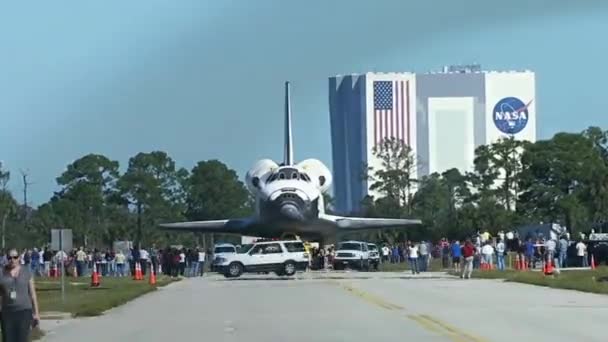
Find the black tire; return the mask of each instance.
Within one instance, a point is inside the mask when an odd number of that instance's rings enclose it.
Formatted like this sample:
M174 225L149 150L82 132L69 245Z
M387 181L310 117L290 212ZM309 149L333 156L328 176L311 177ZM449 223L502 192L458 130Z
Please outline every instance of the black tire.
M283 266L283 268L282 273L287 276L291 276L295 275L296 271L296 266L295 262L291 261L287 261Z
M229 277L233 277L235 278L240 276L243 272L243 265L237 262L232 262L234 263L229 264L228 269L226 273L228 276Z

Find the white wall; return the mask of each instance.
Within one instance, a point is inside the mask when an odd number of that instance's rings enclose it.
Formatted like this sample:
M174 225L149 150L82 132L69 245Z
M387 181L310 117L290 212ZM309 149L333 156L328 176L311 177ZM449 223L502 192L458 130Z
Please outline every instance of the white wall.
M536 141L536 120L537 116L536 107L535 74L532 72L488 72L485 79L486 93L486 138L485 145L494 142L500 138L509 136L509 134L502 132L498 129L494 119L497 115L494 111L496 104L503 99L511 97L519 99L525 105L531 103L527 108L527 122L522 130L513 135L516 139ZM501 107L506 111L506 115L512 114L509 109L519 109L507 104ZM517 128L518 120L497 120L500 122L505 123L509 121ZM523 121L519 121L523 125ZM499 113L499 116L504 113Z
M428 167L429 173L438 172L440 173L452 168L456 168L463 172L470 170L474 160L475 138L475 124L474 120L475 114L475 99L472 97L442 97L440 98L428 98L428 126L429 154Z

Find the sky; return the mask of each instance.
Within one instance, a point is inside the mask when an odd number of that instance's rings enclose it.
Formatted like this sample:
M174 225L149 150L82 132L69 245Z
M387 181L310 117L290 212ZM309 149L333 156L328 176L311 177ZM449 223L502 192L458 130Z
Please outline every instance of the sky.
M166 151L180 167L192 168L198 160L220 159L242 176L260 158L282 159L283 81L291 80L295 160L316 157L331 167L330 129L328 106L328 76L372 71L423 72L440 69L443 65L477 62L486 70L534 70L537 78L538 138L545 139L560 131L578 132L591 125L608 128L608 119L603 106L608 71L605 60L608 48L604 43L608 30L608 1L572 1L560 0L462 1L440 0L413 1L293 0L195 0L163 1L159 0L84 2L56 0L28 6L27 2L7 2L0 6L0 160L12 174L10 189L17 195L21 194L20 169L29 173L31 206L46 202L58 188L55 181L69 163L88 153L100 153L120 162L123 172L130 157L139 152Z

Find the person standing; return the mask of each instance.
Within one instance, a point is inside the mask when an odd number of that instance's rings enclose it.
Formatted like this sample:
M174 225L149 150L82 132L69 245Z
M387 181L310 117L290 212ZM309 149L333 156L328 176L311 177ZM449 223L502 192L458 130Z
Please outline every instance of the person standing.
M84 251L84 248L81 246L77 252L76 255L76 261L77 275L80 276L84 276L84 272L86 261L87 255Z
M115 256L115 260L117 269L117 273L116 271L118 277L124 277L125 275L125 266L126 256L122 253L123 252L119 249Z
M499 238L498 242L496 246L497 264L497 268L502 271L506 270L505 269L505 252L506 248L505 244L502 239Z
M577 256L578 256L581 267L586 267L586 258L585 258L587 247L583 241L581 240L576 244Z
M412 273L413 274L419 274L418 259L418 246L416 246L412 241L408 249L410 265Z
M550 262L553 266L557 266L554 263L553 265L554 261L555 254L557 247L557 243L554 239L550 239L545 242L545 262L548 263Z
M197 276L202 276L204 275L205 259L206 257L204 249L200 248L198 250L198 272Z
M472 243L470 239L467 239L462 249L462 254L464 258L463 266L461 276L461 278L466 279L470 279L472 273L473 267L473 261L476 251L476 247Z
M462 255L460 242L457 240L455 240L452 245L451 247L452 261L454 267L454 271L457 272L460 270L460 260Z
M484 245L481 250L482 256L482 264L486 265L487 269L492 269L493 261L494 248L491 245L489 241L486 241Z
M565 235L562 235L559 241L558 247L559 253L559 268L563 268L567 267L567 251L569 246L569 242L567 240Z
M11 249L8 254L8 263L3 269L0 278L1 313L0 320L0 326L3 341L12 342L29 342L32 326L36 326L39 322L39 308L33 278L31 272L28 267L20 266L19 255L16 249Z
M423 240L419 245L418 249L419 257L419 261L417 266L419 271L426 272L427 270L428 260L429 256L429 252L427 243Z

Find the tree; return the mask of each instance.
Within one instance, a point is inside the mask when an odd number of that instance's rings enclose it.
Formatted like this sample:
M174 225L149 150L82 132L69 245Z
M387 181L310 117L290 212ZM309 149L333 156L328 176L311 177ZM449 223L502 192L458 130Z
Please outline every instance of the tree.
M386 138L372 150L374 157L380 161L380 167L375 168L368 166L366 174L371 183L370 190L379 192L384 198L380 201L390 210L397 210L404 207L407 214L411 214L411 199L413 186L417 181L414 177L416 172L417 162L416 157L411 148L402 141L395 138Z
M607 169L601 152L590 138L583 134L563 133L558 133L550 140L540 141L530 145L522 155L522 175L519 188L525 189L520 196L521 214L531 220L541 220L547 222L562 222L573 231L581 230L590 224L597 215L598 207L593 203L597 198L606 195L602 189L606 185L598 184L598 180L605 181Z
M143 242L144 235L144 225L151 227L160 221L180 218L178 202L182 194L181 189L180 176L184 175L185 170L176 170L175 163L165 152L156 151L149 153L140 153L130 159L128 169L118 182L119 191L124 203L134 207L137 220L137 228L135 239L137 245ZM157 230L148 230L145 236L156 235ZM117 234L111 234L113 238Z
M426 230L435 232L440 236L446 229L446 227L449 223L450 208L452 200L449 197L449 190L441 176L437 173L432 174L424 177L420 180L418 190L412 200L414 216L421 219Z
M200 161L191 171L187 186L186 210L185 215L188 220L203 220L224 219L236 217L244 217L253 214L252 209L252 199L245 186L238 178L237 173L218 160L211 160L207 161Z
M2 238L1 243L3 251L6 247L6 227L9 216L15 213L17 207L17 203L8 189L8 183L10 179L10 174L9 170L3 171L2 164L0 161L0 206L1 230Z
M57 178L57 182L62 188L56 195L54 207L59 210L63 222L70 222L69 228L73 229L75 238L81 240L86 245L90 236L98 243L101 243L107 229L107 220L105 220L109 204L109 199L116 195L116 186L119 176L119 162L111 160L102 155L89 154L69 164L61 176Z
M236 217L251 214L247 212L248 193L244 185L238 178L237 173L218 160L212 160L208 161L201 161L192 169L189 182L186 217L191 220L222 219L232 217Z

